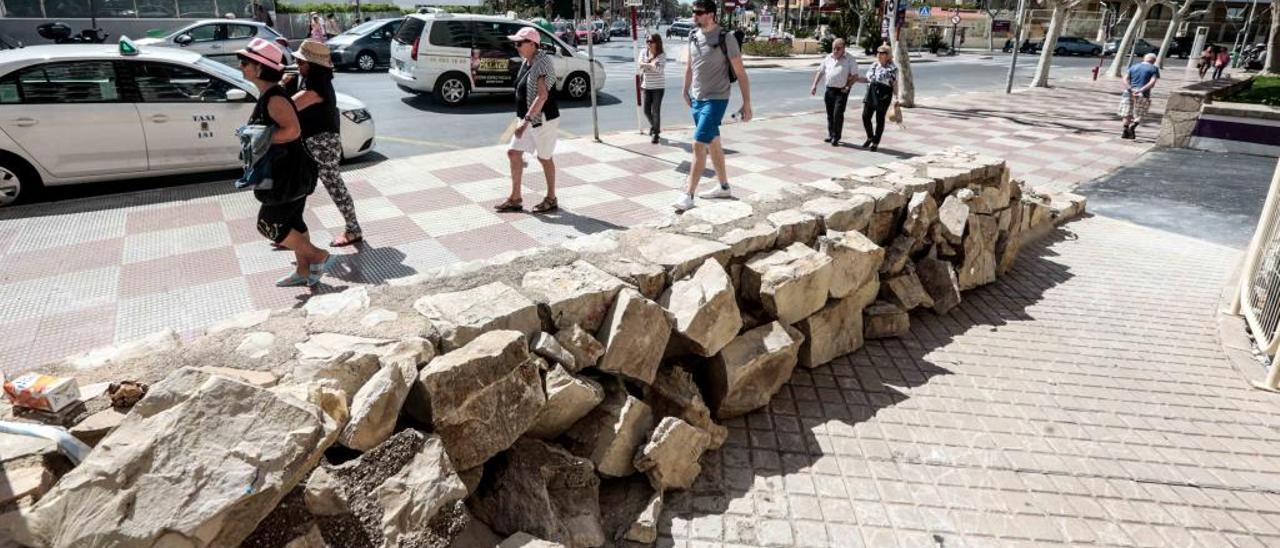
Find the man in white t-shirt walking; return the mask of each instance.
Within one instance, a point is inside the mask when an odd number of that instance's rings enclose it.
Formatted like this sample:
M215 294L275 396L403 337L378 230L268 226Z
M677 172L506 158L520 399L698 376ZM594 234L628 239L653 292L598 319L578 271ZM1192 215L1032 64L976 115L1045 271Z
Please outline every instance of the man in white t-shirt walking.
M824 141L838 147L842 136L846 106L850 90L857 79L857 65L852 55L846 53L846 40L838 38L832 42L832 52L822 62L811 87L811 95L816 95L818 85L821 80L825 85L824 100L826 108L828 136Z

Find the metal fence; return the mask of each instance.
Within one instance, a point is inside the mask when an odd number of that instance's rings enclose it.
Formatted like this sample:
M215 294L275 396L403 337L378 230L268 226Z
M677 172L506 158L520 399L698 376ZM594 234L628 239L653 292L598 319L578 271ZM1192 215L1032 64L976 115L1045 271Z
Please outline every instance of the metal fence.
M1268 356L1274 358L1280 346L1280 334L1276 331L1280 322L1280 162L1278 162L1257 228L1245 255L1238 294L1233 306L1234 312L1243 315L1258 346ZM1274 389L1280 388L1280 368L1272 364L1264 387Z

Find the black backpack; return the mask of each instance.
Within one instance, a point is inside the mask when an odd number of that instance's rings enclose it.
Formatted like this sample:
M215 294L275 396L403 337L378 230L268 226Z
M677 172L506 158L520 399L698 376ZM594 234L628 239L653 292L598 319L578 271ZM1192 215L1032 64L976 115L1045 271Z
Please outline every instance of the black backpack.
M738 78L734 70L730 59L728 55L726 43L725 41L729 35L729 32L723 28L719 28L719 39L718 46L725 58L729 81L733 83L737 82ZM692 40L693 33L690 34ZM739 46L741 46L741 41L739 41Z

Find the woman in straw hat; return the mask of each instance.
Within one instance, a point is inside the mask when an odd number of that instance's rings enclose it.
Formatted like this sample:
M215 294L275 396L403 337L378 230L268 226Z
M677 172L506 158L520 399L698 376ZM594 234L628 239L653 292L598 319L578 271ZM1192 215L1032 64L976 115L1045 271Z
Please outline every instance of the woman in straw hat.
M313 171L305 162L310 162L301 140L302 132L297 112L287 93L279 84L283 77L284 53L277 45L260 38L254 38L244 49L237 51L241 70L245 78L256 86L260 93L249 123L273 127L271 145L278 153L272 163L272 175L278 187L267 190L254 190L255 197L262 202L258 215L257 227L259 232L276 244L295 252L296 270L275 283L280 287L313 286L319 282L321 276L333 266L336 257L312 244L303 216L306 205L306 197L314 186Z
M326 189L345 220L345 233L333 240L330 245L336 247L349 246L362 240L362 230L358 222L353 201L345 185L338 167L342 157L342 147L339 133L340 115L336 102L336 95L333 85L333 71L329 48L325 44L310 40L304 40L294 55L301 78L292 97L299 112L303 139L308 149L318 164L320 181Z

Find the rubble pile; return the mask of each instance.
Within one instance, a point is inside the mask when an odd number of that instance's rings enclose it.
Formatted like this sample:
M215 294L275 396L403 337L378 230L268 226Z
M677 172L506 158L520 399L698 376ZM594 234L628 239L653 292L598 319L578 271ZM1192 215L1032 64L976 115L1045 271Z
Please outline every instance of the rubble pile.
M717 423L765 407L797 367L816 368L862 347L865 340L905 335L915 310L944 314L959 305L962 292L990 283L1011 267L1022 244L1084 210L1083 198L1036 196L998 160L954 149L804 185L787 185L747 200L712 203L651 225L587 236L554 246L446 268L387 286L313 297L304 308L239 316L189 343L153 346L148 352L95 351L100 375L153 371L148 393L129 410L109 409L74 429L93 449L82 463L50 471L27 459L20 468L5 467L11 489L0 502L0 534L33 546L517 546L641 546L656 541L665 493L689 488L701 471L699 458L723 445L728 431ZM49 371L82 371L83 355ZM35 444L24 455L55 453L47 444Z

